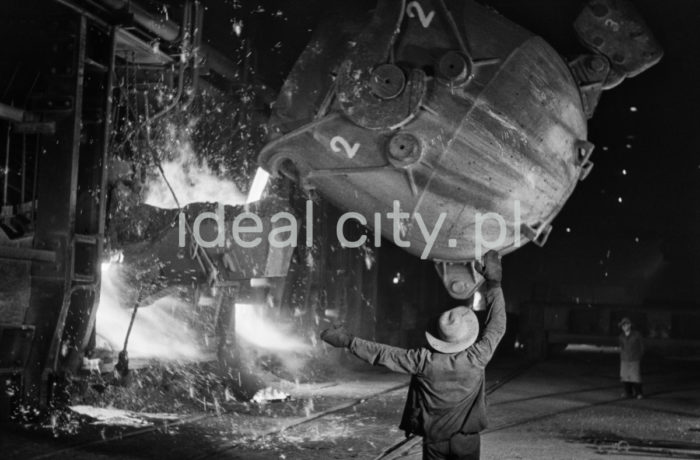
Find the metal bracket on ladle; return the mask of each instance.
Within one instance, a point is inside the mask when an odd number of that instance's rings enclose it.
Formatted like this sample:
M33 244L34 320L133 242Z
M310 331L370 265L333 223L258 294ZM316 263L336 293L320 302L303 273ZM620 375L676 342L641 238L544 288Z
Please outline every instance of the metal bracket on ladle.
M602 90L610 89L621 83L623 79L635 76L659 62L663 55L663 50L635 6L634 2L627 0L589 0L575 21L574 28L579 39L584 46L596 54L606 57L610 67L605 72L605 79L602 83ZM597 70L605 70L597 64Z
M584 111L586 115L589 119L593 116L601 96L604 89L604 85L610 72L610 64L607 58L601 55L595 54L588 54L579 56L568 63L570 69L575 80L579 87Z
M577 153L576 160L577 165L581 166L579 177L579 181L583 181L590 173L595 163L589 161L595 147L593 143L585 140L578 140L575 145Z
M454 298L462 300L471 297L474 293L484 281L484 277L476 270L475 261L462 263L458 262L454 263L450 262L435 262L436 269L450 295Z
M525 238L530 239L536 246L543 247L546 243L550 235L553 228L550 224L543 225L541 224L534 227L523 223L521 226L521 232Z

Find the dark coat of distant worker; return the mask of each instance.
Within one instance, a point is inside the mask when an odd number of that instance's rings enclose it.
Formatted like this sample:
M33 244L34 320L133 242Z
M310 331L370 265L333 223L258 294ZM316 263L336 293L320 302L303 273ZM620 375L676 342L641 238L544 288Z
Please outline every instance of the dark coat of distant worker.
M487 281L486 301L490 311L483 334L478 341L478 322L472 310L466 307L457 307L442 314L435 329L425 332L430 347L407 349L380 344L354 337L341 327L324 331L320 337L335 346L345 346L356 356L372 364L385 366L393 371L412 374L409 392L400 427L408 433L424 437L424 458L429 459L457 458L462 459L478 459L480 447L479 433L487 426L485 402L485 380L484 371L505 331L506 325L505 303L501 286L501 268L497 253L492 251L486 254L484 274Z
M628 335L621 333L619 337L620 353L621 361L626 361L630 362L641 361L644 351L643 341L640 331L632 330Z
M620 353L620 379L623 385L623 397L635 397L642 400L643 396L641 368L641 362L644 352L644 348L642 336L638 331L632 330L632 321L628 318L623 318L619 325L623 332L619 335Z

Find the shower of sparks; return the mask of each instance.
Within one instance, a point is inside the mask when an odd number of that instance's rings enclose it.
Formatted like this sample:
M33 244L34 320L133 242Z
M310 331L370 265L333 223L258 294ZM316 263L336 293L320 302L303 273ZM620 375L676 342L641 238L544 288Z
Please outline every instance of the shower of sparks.
M128 342L128 353L131 358L157 359L165 361L192 361L201 360L204 355L203 349L193 330L190 329L185 319L191 312L191 306L173 295L158 300L151 305L139 307ZM99 306L97 310L96 327L98 336L109 344L113 350L121 350L130 321L134 301L133 290L128 287L124 274L126 269L122 264L103 264Z
M181 206L199 202L215 202L227 205L237 205L245 203L245 197L236 186L234 182L221 175L216 174L205 160L198 160L191 140L185 131L174 125L169 125L166 143L160 149L169 154L169 158L163 160L161 164L168 182L172 188ZM161 175L156 175L147 185L147 191L145 203L156 207L168 209L178 208L168 186Z

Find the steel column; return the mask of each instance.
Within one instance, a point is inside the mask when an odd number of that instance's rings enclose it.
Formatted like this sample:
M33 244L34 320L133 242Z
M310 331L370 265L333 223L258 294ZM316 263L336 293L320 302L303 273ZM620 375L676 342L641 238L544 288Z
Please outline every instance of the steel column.
M50 96L70 101L70 106L65 109L47 114L56 120L56 135L44 138L43 149L48 153L40 158L37 186L38 203L34 249L54 251L56 255L56 264L34 263L32 267L32 277L30 303L25 316L25 324L34 326L35 333L24 375L24 401L33 405L40 406L47 404L49 398L48 377L52 370L53 359L49 355L58 349L55 338L62 325L58 324L70 300L73 253L71 240L75 222L80 134L82 118L82 94L87 23L86 18L71 14L66 16L64 33L73 35L75 41L70 56L61 55L60 50L54 58L58 61L67 60L72 63L70 73L56 78Z

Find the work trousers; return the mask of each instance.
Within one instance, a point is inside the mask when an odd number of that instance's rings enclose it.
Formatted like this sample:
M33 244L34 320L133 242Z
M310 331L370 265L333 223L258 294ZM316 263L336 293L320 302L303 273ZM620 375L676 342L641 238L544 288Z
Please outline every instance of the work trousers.
M480 437L479 433L472 433L468 434L458 433L448 440L435 442L424 441L423 450L423 460L479 460L480 456Z
M641 383L622 381L624 392L625 397L632 397L643 396L642 385Z

